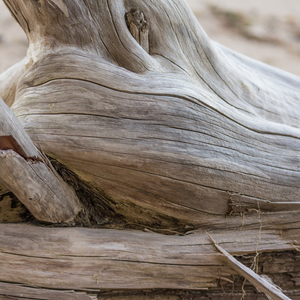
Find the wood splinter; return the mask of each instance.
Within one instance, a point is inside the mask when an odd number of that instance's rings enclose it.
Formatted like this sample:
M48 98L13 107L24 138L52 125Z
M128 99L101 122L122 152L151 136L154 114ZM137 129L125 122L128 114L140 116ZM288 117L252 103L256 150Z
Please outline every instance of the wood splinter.
M149 52L149 24L145 19L145 18L144 14L137 9L131 9L131 11L130 12L126 14L126 19L128 27L132 35L135 39L148 54Z
M242 276L246 279L252 284L260 291L264 292L266 296L270 299L277 300L292 300L282 293L280 289L278 289L275 285L271 283L265 278L257 274L249 268L244 265L237 260L225 250L220 246L217 243L207 232L206 233L218 251L223 254L226 259L226 263L241 276Z

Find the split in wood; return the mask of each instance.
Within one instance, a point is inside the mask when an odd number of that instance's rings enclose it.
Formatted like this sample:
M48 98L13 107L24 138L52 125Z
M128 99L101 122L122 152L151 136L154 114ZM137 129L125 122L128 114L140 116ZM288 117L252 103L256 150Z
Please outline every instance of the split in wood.
M223 254L226 259L226 263L240 275L246 279L252 284L260 291L264 292L266 296L270 299L277 300L292 300L283 294L282 291L267 279L266 278L255 273L255 272L238 261L236 259L220 246L217 243L207 232L208 236L218 251Z
M33 143L10 108L0 99L0 175L0 181L24 204L37 220L44 222L51 223L72 222L76 217L78 213L82 210L82 206L73 189L64 182L51 165L47 158Z
M133 9L128 13L126 15L126 19L128 27L132 35L135 39L148 54L149 52L149 24L145 19L143 12L141 12L137 9Z

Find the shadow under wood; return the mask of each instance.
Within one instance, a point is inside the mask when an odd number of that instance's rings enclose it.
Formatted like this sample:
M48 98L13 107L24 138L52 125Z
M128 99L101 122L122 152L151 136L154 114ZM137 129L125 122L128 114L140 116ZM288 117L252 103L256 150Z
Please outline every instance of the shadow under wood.
M122 218L110 205L107 200L96 191L79 179L77 175L66 167L54 159L49 158L53 166L66 183L70 185L74 189L84 208L78 215L71 225L78 226L90 227L94 225L106 225L112 223L118 224L122 219ZM36 220L23 203L11 192L4 191L4 193L0 195L0 223L11 223L28 222L37 225L45 225ZM55 226L71 226L63 223L53 225ZM10 142L9 138L7 141Z
M95 225L106 225L113 222L118 223L122 220L122 216L118 214L105 198L101 195L94 189L85 183L73 172L53 158L48 157L51 163L54 168L64 181L74 189L77 196L81 202L84 208L78 215L74 221L74 226L84 226L89 227Z
M0 223L12 223L25 222L32 221L35 219L32 215L28 210L17 198L12 192L7 192L7 193L0 195Z

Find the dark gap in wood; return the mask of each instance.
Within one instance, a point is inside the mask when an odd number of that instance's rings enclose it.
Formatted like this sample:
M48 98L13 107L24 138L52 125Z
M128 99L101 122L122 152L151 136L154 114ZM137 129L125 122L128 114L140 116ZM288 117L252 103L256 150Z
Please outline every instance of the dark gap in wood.
M65 166L54 159L50 157L48 157L51 163L54 168L64 181L74 189L77 196L81 202L83 204L84 208L79 214L74 221L72 225L79 226L90 227L94 225L107 225L113 223L119 223L123 221L123 217L115 211L113 207L109 204L108 200L97 191L81 180L74 172L70 170ZM61 226L62 224L56 225Z
M0 223L22 222L33 222L36 220L33 216L23 203L19 201L19 199L11 192L7 192L7 193L0 195Z
M22 148L18 143L13 136L0 136L0 150L13 150L21 156L25 158L26 156L27 158L26 154Z
M36 156L27 156L24 150L23 149L14 137L10 135L11 136L0 136L0 150L5 150L3 151L9 150L13 150L27 161L29 161L33 163L43 163L47 162L47 159L44 161L40 158ZM44 155L42 151L40 151L42 155Z

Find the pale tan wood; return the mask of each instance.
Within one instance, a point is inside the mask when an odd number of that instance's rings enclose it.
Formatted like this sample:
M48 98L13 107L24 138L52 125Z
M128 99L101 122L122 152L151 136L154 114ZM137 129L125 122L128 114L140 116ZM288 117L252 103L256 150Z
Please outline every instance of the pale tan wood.
M77 2L66 0L60 3L61 7L47 1L42 3L38 10L31 0L26 4L13 0L5 0L7 4L20 22L30 41L27 69L19 81L16 96L12 109L30 136L49 155L57 159L78 174L80 178L102 191L114 204L114 208L131 222L146 223L151 227L159 217L164 227L173 227L172 220L181 225L198 227L204 224L215 224L215 218L224 223L224 217L231 211L230 201L238 195L254 202L248 209L256 209L256 201L262 201L262 212L279 212L298 209L300 187L299 150L300 101L299 78L244 57L211 41L204 33L184 1L180 0L143 2L134 0L98 2L93 1ZM139 11L137 19L147 22L149 45L142 44L140 28L133 32L126 22L126 15L133 9ZM275 215L268 215L263 224L274 226ZM225 221L235 226L237 218L229 218ZM76 27L72 26L72 18L81 20ZM245 215L253 220L251 213L245 210ZM256 227L261 226L256 217Z
M43 289L35 287L26 287L19 284L15 284L0 282L0 299L26 299L55 300L97 300L98 298L92 294L88 294L84 292L77 292L69 290L70 291L57 290Z
M221 254L217 252L205 233L196 233L185 236L165 236L153 233L121 230L66 228L44 228L26 225L0 224L0 282L14 283L22 283L29 287L83 291L90 290L96 292L102 289L145 289L162 288L194 290L212 287L216 287L220 278L225 282L231 282L231 275L237 273L226 265ZM268 251L293 250L290 240L281 238L280 232L264 230L260 231L243 231L213 232L213 235L224 248L230 253L238 252L242 254L258 253ZM273 243L272 250L268 247Z
M73 189L66 184L53 168L45 155L39 150L35 146L13 113L0 98L0 137L1 141L0 158L0 179L3 184L18 197L19 200L29 209L36 219L40 221L53 223L72 222L83 207ZM6 142L9 137L12 141Z
M165 288L178 289L198 289L216 287L220 279L228 281L235 271L226 265L202 231L209 228L222 247L231 254L241 255L266 251L290 251L298 249L300 224L299 217L300 167L299 160L300 136L300 79L294 76L244 57L211 41L206 35L183 0L141 1L137 0L79 1L65 0L33 1L4 0L7 5L26 33L30 44L24 69L18 67L8 76L1 76L0 93L12 107L11 120L16 116L32 140L51 156L72 170L83 180L105 196L131 226L138 226L173 234L185 232L191 228L200 228L199 232L183 237L167 237L149 233L105 230L59 229L39 228L23 226L1 227L0 280L42 288L76 290ZM9 180L13 191L13 181L6 174L17 176L10 167L14 164L22 169L26 168L23 159L11 151L10 162L0 176ZM23 133L14 135L27 155L34 156L37 150L32 142L22 141ZM146 20L147 26L127 22L126 15L133 10L139 11L137 20ZM2 125L6 132L16 127L16 122L7 121ZM44 220L44 216L37 211L35 217ZM55 197L49 198L49 206L54 204ZM27 185L19 194L26 194ZM11 274L12 267L18 271ZM58 213L65 214L64 208Z
M0 96L9 107L14 103L15 99L15 95L18 82L21 76L24 72L26 68L25 66L26 62L26 58L20 62L10 68L6 71L4 73L0 74Z

